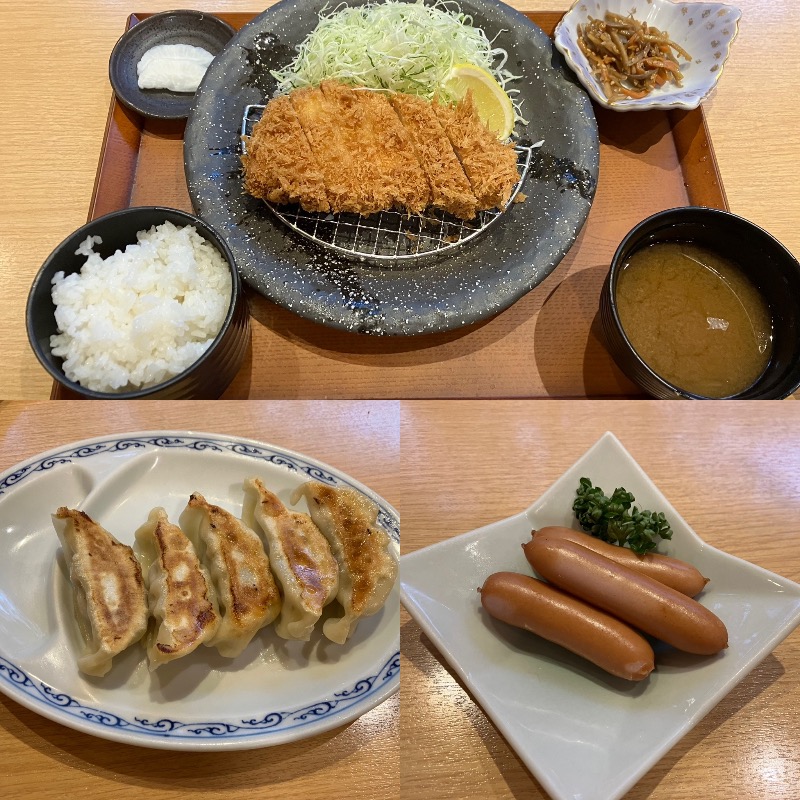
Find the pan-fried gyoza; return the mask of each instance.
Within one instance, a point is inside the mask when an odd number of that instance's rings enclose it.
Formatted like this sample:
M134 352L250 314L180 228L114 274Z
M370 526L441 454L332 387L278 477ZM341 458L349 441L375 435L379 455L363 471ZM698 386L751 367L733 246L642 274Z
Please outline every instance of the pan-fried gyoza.
M389 552L390 539L387 533L377 526L378 508L374 502L356 490L346 487L333 487L314 481L308 481L297 488L290 499L295 505L302 498L306 498L311 518L328 541L339 568L339 576L337 598L342 610L341 616L328 618L323 625L324 636L337 643L344 644L353 633L360 619L377 613L384 605L394 584L398 571L398 564Z
M220 626L210 643L225 657L233 658L239 655L260 629L273 621L280 613L281 599L270 568L269 559L257 534L228 511L206 501L203 496L194 492L179 519L180 526L193 544L209 571L217 597L221 619Z
M143 569L152 619L147 633L146 646L151 671L163 664L185 656L192 652L201 644L210 644L219 627L220 619L214 587L208 570L202 565L191 542L178 525L170 523L165 510L159 507L151 511L147 521L135 533L137 554Z
M275 629L279 636L288 639L308 640L325 606L336 597L338 586L338 565L325 538L308 515L288 510L277 496L266 488L260 478L245 480L245 502L243 510L243 521L252 528L262 530L267 541L271 567L282 590L283 604Z
M84 641L83 653L78 658L78 668L87 675L104 676L112 667L112 658L143 637L147 627L149 614L145 588L140 565L130 547L123 544L82 511L61 507L52 517L54 527L62 546L73 590L75 616Z

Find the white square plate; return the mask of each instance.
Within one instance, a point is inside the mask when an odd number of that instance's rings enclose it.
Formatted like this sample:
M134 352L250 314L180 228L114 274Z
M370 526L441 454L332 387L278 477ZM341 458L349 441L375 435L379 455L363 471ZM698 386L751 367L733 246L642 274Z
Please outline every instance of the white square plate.
M556 800L617 800L629 789L800 623L800 585L706 545L690 528L614 436L608 432L524 513L401 557L401 600L546 791ZM571 509L579 479L585 476L608 492L621 485L635 494L637 506L665 512L675 536L661 544L658 550L693 563L711 582L698 599L722 619L729 630L729 648L717 657L699 657L656 646L656 670L644 682L632 683L616 678L563 649L544 640L489 618L482 610L477 589L494 572L508 570L532 574L521 548L533 529L549 525L576 527Z

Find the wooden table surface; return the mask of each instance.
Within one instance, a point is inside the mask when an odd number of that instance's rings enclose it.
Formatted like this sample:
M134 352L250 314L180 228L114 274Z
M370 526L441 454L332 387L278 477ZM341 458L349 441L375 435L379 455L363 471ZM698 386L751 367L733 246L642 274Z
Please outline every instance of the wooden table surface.
M350 724L313 738L266 749L205 753L180 753L129 746L89 736L46 719L0 694L0 796L6 800L73 798L221 798L280 798L284 800L307 800L312 797L344 797L362 800L399 797L399 698L398 694ZM399 472L399 420L397 403L221 403L81 403L76 401L59 403L57 415L53 403L0 403L0 472L39 452L91 436L149 430L195 430L248 437L301 452L343 470L387 498L397 494L396 479Z
M664 206L658 192L639 185L652 157L666 180L676 178L674 161L661 162L665 131L653 130L650 136L632 143L633 150L601 142L603 157L623 196L627 179L630 203L623 214L607 197L598 197L592 212L602 233L582 236L577 248L542 286L495 319L466 332L409 341L385 341L378 346L352 334L343 335L304 321L256 296L252 301L255 331L252 364L232 387L227 397L400 397L624 395L636 391L610 360L599 340L596 322L597 294L610 253L631 223ZM41 400L49 396L52 382L38 364L28 344L23 320L27 293L35 273L52 248L86 220L111 96L107 75L108 57L131 11L158 12L175 6L161 0L133 4L130 0L46 0L29 4L9 2L0 4L0 84L5 107L0 124L0 225L0 333L4 346L0 367L4 398ZM800 233L795 222L800 210L800 185L787 177L798 154L794 133L800 126L800 105L787 101L783 52L787 52L800 19L800 7L788 0L738 0L744 12L740 34L717 91L704 107L730 208L766 228L796 254L800 252ZM192 7L214 12L260 12L264 6L233 0L194 0ZM512 5L526 12L567 10L566 0L513 0ZM275 381L259 365L272 364ZM460 370L461 384L453 385L454 369ZM577 320L567 331L563 320Z
M654 402L550 402L498 401L490 403L422 401L402 404L401 449L402 472L395 501L402 514L402 553L407 553L524 511L607 430L611 430L692 528L709 544L792 580L800 581L797 522L800 511L800 417L794 404L669 404ZM698 798L749 800L798 800L800 783L800 632L795 631L729 694L626 795L626 800L694 800ZM538 799L546 795L414 621L405 612L401 620L401 786L403 799L451 798L455 800Z
M482 401L170 403L60 403L56 415L51 403L0 402L0 472L34 453L91 435L151 429L197 429L256 438L310 454L340 468L376 489L400 510L403 519L402 552L409 552L522 511L606 431L611 429L686 520L709 543L795 581L800 581L796 528L800 508L800 414L792 404L670 404L651 402ZM132 797L143 789L153 796L218 796L234 775L232 797L258 795L269 787L288 799L341 787L342 797L367 798L387 796L420 799L545 798L540 787L404 610L401 617L402 693L349 726L306 742L264 750L209 756L143 750L97 739L60 727L0 695L0 796L11 798L86 796ZM693 797L796 800L800 778L800 637L795 631L629 792L629 800L688 800Z

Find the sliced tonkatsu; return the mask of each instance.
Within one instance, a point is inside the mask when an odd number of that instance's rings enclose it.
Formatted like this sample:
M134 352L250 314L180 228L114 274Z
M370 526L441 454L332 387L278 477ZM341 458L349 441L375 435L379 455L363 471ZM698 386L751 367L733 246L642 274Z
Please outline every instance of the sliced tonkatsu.
M363 119L365 138L374 143L381 175L389 190L394 206L415 213L421 213L431 203L431 194L428 180L417 158L409 136L387 98L383 94L368 90L354 91L364 112Z
M338 136L341 146L342 158L346 157L351 163L349 175L349 195L356 207L347 209L365 216L394 206L394 198L384 162L386 158L380 135L373 136L366 105L361 99L362 94L337 81L322 81L320 88L333 114L331 127L336 127L336 132L326 131L325 137Z
M413 145L415 153L431 187L431 205L463 219L472 219L476 214L477 200L470 187L470 183L455 154L449 140L429 102L424 99L405 94L397 93L389 98L402 123Z
M468 93L464 101L451 105L434 102L433 108L470 182L471 188L477 199L479 211L505 207L519 178L517 170L517 156L512 144L503 144L481 121L476 110L472 95Z
M349 212L366 216L384 210L396 209L417 215L430 206L465 220L473 219L478 211L505 207L519 178L514 146L501 143L481 120L471 96L451 106L400 93L385 94L327 79L317 87L302 88L270 101L247 143L247 154L243 156L246 192L275 204L299 203L306 211Z
M324 178L332 211L368 214L375 210L375 195L374 178L359 156L359 150L353 138L351 125L344 123L342 109L328 99L320 88L302 88L292 92L289 97L320 167Z
M249 194L275 204L299 203L304 210L311 212L328 212L330 208L323 175L311 150L297 115L288 97L277 97L268 104L261 118L255 125L251 136L246 138L246 153L242 157L245 179L245 189Z

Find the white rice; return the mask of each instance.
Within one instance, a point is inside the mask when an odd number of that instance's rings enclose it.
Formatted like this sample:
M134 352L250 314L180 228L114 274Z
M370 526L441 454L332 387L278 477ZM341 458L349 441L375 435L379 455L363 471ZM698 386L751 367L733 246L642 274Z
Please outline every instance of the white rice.
M65 376L89 389L104 392L128 391L154 386L184 371L206 351L221 328L230 305L232 288L230 270L221 253L191 226L181 228L169 222L137 233L138 242L104 259L92 249L103 240L91 236L82 242L75 254L88 257L79 273L54 275L52 293L59 334L50 337L53 355L63 358Z

